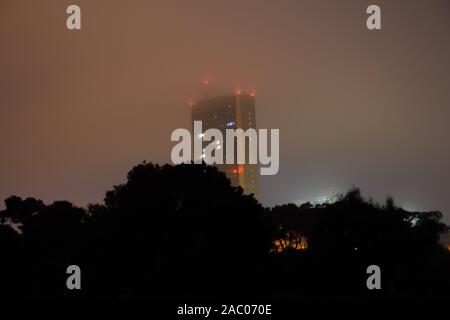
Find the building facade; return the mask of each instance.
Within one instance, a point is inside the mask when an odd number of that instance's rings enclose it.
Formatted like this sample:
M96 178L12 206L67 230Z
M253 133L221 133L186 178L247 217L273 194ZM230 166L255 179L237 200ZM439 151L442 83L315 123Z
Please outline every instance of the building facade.
M226 137L226 129L242 129L245 131L250 128L256 129L255 104L255 97L254 93L242 93L238 91L233 94L208 98L206 98L196 103L190 104L192 125L196 121L202 121L202 126L203 132L209 129L219 129L222 133L223 137ZM237 164L236 157L237 153L236 142L234 148L235 160L233 164L215 164L220 171L224 172L234 186L241 186L246 194L254 194L255 198L259 199L259 164L249 164L249 140L247 137L245 140L245 164ZM226 147L226 139L222 139L221 146L225 153ZM204 146L211 142L203 142Z

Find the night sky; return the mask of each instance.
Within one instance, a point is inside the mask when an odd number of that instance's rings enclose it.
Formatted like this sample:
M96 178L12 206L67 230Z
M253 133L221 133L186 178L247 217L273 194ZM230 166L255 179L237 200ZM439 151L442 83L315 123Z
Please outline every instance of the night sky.
M332 186L343 192L353 186L359 186L365 196L381 201L391 194L398 204L410 210L439 210L446 214L446 222L450 222L450 126L450 2L446 0L344 1L293 0L269 1L196 1L86 1L32 1L0 0L0 201L11 195L38 197L47 202L63 199L82 205L102 201L105 191L124 181L131 166L146 160L162 164L170 161L170 133L177 128L190 128L190 113L187 102L198 97L202 79L209 79L213 93L227 93L236 88L256 90L258 128L280 128L280 170L278 175L261 177L261 199L264 205L273 205L301 199L327 195ZM65 23L67 5L77 3L82 9L82 31L67 31ZM366 7L377 3L382 9L382 31L369 31L366 27Z

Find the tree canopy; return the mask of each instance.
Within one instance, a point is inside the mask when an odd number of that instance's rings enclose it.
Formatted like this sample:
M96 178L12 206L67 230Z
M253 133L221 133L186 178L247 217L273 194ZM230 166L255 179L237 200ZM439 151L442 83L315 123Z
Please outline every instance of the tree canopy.
M19 297L54 297L71 299L97 297L118 299L139 298L268 296L291 297L355 297L368 296L403 297L407 296L420 297L448 296L450 285L450 253L439 245L439 235L449 229L441 220L441 212L409 212L397 206L390 197L383 206L365 200L358 189L353 189L331 204L298 206L290 204L264 209L252 195L245 195L240 187L234 187L222 172L211 166L187 164L174 166L143 163L132 168L125 183L113 187L105 196L104 203L81 208L66 201L57 201L48 205L37 199L12 196L5 200L6 209L0 212L1 275L5 280L0 289L0 296ZM383 292L379 293L368 292L365 283L367 265L378 264L383 271ZM65 286L66 268L72 264L79 265L83 273L83 291L69 291Z

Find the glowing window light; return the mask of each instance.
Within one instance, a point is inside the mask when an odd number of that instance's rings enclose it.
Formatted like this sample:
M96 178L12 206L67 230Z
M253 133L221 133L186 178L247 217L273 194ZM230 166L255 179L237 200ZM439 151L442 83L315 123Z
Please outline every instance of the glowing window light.
M301 250L308 250L308 241L307 237L294 231L288 231L280 238L276 239L272 242L273 246L270 252L280 253L288 249Z

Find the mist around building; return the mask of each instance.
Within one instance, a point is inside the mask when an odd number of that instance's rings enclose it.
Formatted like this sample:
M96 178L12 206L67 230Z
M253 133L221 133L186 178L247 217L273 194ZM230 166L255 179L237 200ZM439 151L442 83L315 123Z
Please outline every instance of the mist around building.
M4 276L0 290L0 297L36 299L92 299L123 300L145 299L150 300L217 299L266 299L287 300L318 299L450 299L450 262L449 227L442 222L442 213L437 211L419 212L404 210L390 197L383 203L374 203L357 188L342 192L330 187L330 193L317 198L296 200L269 208L262 206L260 200L258 164L233 164L207 165L203 162L159 165L145 161L131 168L123 183L113 186L105 194L103 202L81 207L64 200L47 203L32 197L11 196L5 199L5 210L0 211L0 241L2 245L0 271ZM239 91L217 96L206 96L190 105L192 120L202 121L205 129L256 128L256 95ZM66 286L69 266L77 266L82 271L81 290L71 290ZM382 273L375 287L370 287L368 270L375 267Z

